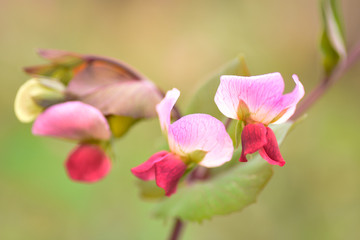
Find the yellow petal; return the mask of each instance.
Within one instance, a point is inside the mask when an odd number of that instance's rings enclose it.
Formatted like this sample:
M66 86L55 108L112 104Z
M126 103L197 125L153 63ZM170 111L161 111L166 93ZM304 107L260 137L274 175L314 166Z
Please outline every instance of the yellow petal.
M49 85L51 81L56 81L45 79L38 79L34 78L29 80L22 85L19 89L16 96L15 101L14 107L15 113L18 119L22 122L30 122L34 120L45 108L41 106L34 100L38 99L49 98L60 98L62 95L61 91L62 89L61 87L57 88Z

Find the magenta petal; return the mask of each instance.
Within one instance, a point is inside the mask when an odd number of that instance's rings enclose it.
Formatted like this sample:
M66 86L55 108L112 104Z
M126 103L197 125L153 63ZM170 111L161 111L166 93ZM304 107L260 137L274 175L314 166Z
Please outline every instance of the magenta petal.
M65 164L66 169L69 176L73 181L87 182L89 183L99 181L107 175L111 168L111 162L104 152L98 147L94 145L80 145L74 150L70 154Z
M161 151L151 156L147 161L140 165L136 167L131 169L131 172L137 177L141 179L146 181L155 179L156 183L159 187L164 189L166 196L169 196L176 192L176 189L178 182L184 173L187 167L185 163L176 155L165 151Z
M262 124L249 124L244 127L244 128L241 135L242 145L242 151L240 161L243 162L247 162L246 155L249 154L253 153L263 148L263 146L267 144L267 137L266 135L267 131L266 127Z
M54 105L45 110L35 121L32 130L33 134L37 135L50 136L68 139L77 140L99 139L104 140L109 139L111 134L109 128L109 126L105 118L99 110L89 105L75 101L73 102L68 102Z
M273 165L277 165L282 166L286 163L281 155L280 151L275 134L274 133L271 128L267 127L266 126L267 131L266 136L267 140L267 144L263 146L263 148L259 150L260 155L267 161L271 164Z
M170 154L166 151L160 151L151 156L149 159L140 165L136 167L131 169L131 172L137 177L141 179L146 181L155 179L155 171L154 164L159 161L160 161L168 154Z
M180 179L183 175L184 174L187 167L185 163L177 156L173 154L169 153L169 154L165 156L162 160L156 163L155 166L156 183L157 185L165 190L165 196L169 196L175 193L177 185Z

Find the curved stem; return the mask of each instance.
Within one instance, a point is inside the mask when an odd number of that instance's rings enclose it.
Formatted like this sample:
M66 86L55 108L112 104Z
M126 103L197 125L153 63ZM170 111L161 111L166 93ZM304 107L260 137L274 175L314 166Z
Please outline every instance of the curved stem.
M325 92L345 74L356 62L360 57L360 42L347 56L346 58L342 60L340 64L335 68L329 76L325 76L320 83L301 103L294 114L291 118L291 120L296 120L304 114Z

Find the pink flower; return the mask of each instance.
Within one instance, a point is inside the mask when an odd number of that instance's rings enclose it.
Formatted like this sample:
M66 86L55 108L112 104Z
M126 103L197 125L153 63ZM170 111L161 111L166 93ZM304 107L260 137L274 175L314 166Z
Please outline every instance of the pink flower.
M176 187L180 179L183 175L189 164L196 163L205 167L216 167L221 165L228 161L230 161L233 153L233 144L222 122L211 116L206 114L193 114L185 116L176 121L171 124L170 120L171 112L180 94L179 90L174 89L167 92L166 96L156 107L162 131L167 136L170 152L161 151L151 156L147 161L131 170L134 175L143 180L155 180L158 186L164 189L167 197L176 192Z
M244 122L245 126L241 135L242 145L242 153L240 161L247 161L246 155L254 152L259 151L260 155L271 164L283 166L285 162L282 157L273 131L267 126L271 123L276 124L285 122L294 114L297 104L304 95L304 88L296 75L292 75L296 85L292 92L283 95L284 87L283 79L280 73L272 73L263 75L247 77L235 76L221 76L221 81L215 97L215 102L222 113L229 118L236 119Z
M41 114L37 118L34 123L32 130L34 135L48 136L79 141L79 145L69 156L65 165L69 176L73 181L94 182L99 180L106 176L111 167L111 162L102 149L98 146L101 141L105 141L109 139L111 135L108 123L105 118L99 110L89 105L76 101L72 101L54 105L48 108Z

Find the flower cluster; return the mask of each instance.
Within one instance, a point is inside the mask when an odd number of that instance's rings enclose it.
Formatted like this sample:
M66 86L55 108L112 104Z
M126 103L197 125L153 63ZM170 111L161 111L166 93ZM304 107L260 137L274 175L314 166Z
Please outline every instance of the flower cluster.
M226 117L242 121L245 126L241 134L242 147L241 162L247 162L246 155L258 151L263 158L271 164L283 166L285 162L282 157L274 134L267 124L274 123L282 123L289 119L294 112L297 104L304 94L304 88L295 74L293 77L297 87L290 93L283 95L284 85L282 77L278 72L264 75L251 77L231 76L222 76L220 85L215 96L215 102L220 110ZM176 186L188 166L195 163L208 168L217 167L231 160L234 150L232 141L222 123L210 115L202 114L193 114L184 116L170 125L170 112L180 94L176 88L167 93L165 98L157 106L157 111L161 127L168 140L170 152L162 151L154 154L144 163L132 169L134 175L143 180L155 180L158 186L164 189L168 197L176 191Z
M197 165L209 168L218 167L231 160L234 152L234 144L222 122L207 114L192 114L181 117L177 116L177 120L171 123L171 117L174 113L175 104L181 93L176 89L169 90L164 97L160 90L143 76L125 64L114 60L95 56L84 55L54 50L41 50L40 55L51 61L51 64L26 68L25 71L35 78L28 81L19 89L15 102L15 113L22 122L34 121L32 132L36 135L48 136L77 141L78 145L70 154L65 163L69 177L75 181L94 182L103 178L111 170L111 161L107 153L110 139L120 137L135 123L140 119L158 116L161 129L167 140L169 147L168 151L163 150L152 155L148 160L130 170L135 176L145 181L154 180L159 187L164 189L167 197L175 193L179 182L187 172ZM280 73L272 73L263 75L247 77L237 76L221 76L221 80L214 99L219 110L227 117L238 121L236 134L241 137L242 152L239 162L247 162L247 155L257 152L270 164L282 166L286 163L281 155L275 135L268 125L286 122L295 112L296 106L304 94L304 89L297 76L293 75L296 86L292 92L283 95L284 82Z
M111 167L111 161L107 153L110 149L110 140L115 137L121 137L135 123L139 120L156 116L155 106L163 96L159 89L142 75L124 63L115 60L97 56L85 55L56 50L40 50L39 54L46 59L50 60L50 64L25 68L25 71L33 77L20 87L15 100L15 113L21 122L30 122L35 120L32 130L33 134L71 140L78 142L78 146L71 152L65 163L67 173L72 180L84 182L95 182L107 175Z
M157 110L162 131L166 136L169 144L170 152L165 151L161 151L151 156L147 161L131 170L134 175L143 180L156 180L157 185L165 190L166 195L169 196L175 192L177 183L184 173L188 165L195 163L205 167L216 167L221 165L228 161L230 161L233 153L233 146L232 141L227 132L222 122L211 116L206 114L193 114L185 116L170 124L170 117L171 111L181 93L176 89L167 92L166 96L157 106Z

